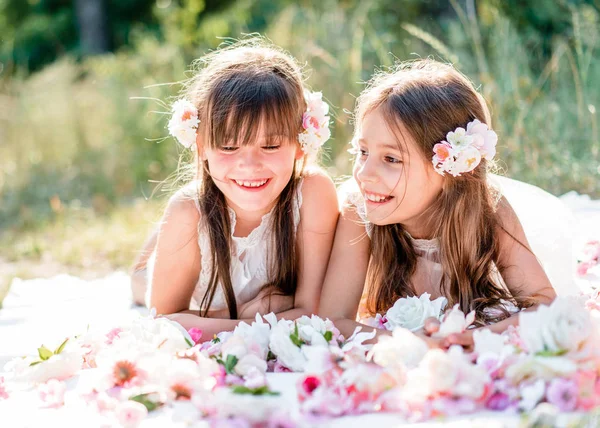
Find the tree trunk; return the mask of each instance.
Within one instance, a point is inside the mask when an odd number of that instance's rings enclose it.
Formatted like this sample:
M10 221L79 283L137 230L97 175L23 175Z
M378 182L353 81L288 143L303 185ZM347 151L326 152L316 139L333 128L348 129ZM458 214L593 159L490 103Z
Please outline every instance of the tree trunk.
M81 49L84 55L92 55L104 53L110 50L109 34L105 0L75 0L76 15L77 17L80 42Z

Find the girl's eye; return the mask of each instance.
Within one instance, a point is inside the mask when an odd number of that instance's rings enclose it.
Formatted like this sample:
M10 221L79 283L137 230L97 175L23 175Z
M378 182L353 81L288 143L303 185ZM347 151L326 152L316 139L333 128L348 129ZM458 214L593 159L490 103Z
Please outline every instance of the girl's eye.
M269 151L273 151L277 150L282 146L278 145L272 145L268 146L264 146L263 149Z
M221 151L226 152L230 152L228 153L234 152L240 148L236 146L223 146L222 148L221 146Z
M395 164L399 164L403 162L402 161L398 159L394 158L390 156L386 156L385 158L386 162Z
M368 156L368 152L366 150L362 149L358 148L360 149L357 149L355 153L356 153L357 156L362 157Z

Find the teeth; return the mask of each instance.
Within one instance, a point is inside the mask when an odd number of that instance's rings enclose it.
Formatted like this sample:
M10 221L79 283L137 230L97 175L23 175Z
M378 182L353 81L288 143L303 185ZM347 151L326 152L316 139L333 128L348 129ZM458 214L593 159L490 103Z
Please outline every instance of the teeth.
M239 185L245 187L259 187L265 184L265 183L269 180L265 179L264 180L256 181L249 181L233 180Z
M389 199L391 198L387 196L383 196L367 193L366 192L365 196L369 201L376 202L381 202Z

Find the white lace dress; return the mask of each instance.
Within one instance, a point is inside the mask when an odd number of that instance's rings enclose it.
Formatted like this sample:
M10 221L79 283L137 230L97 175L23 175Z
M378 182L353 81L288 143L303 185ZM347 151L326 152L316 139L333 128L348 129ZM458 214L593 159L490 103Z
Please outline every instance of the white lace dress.
M232 235L231 266L230 271L233 289L238 304L246 303L256 297L264 284L268 283L267 260L267 252L273 250L269 248L272 241L272 234L271 221L272 211L263 216L258 227L245 237L232 236L236 225L236 215L234 209L228 208L230 217ZM198 308L208 288L211 276L212 258L210 247L210 239L202 223L198 228L198 242L201 254L201 272L192 297L192 308ZM297 193L294 199L293 219L296 232L300 219L300 210L302 203L302 180L297 187ZM227 308L226 298L219 283L209 310L219 310Z
M533 251L544 268L555 290L559 295L578 294L580 290L574 282L573 229L573 216L565 205L556 197L534 186L504 177L493 175L489 179L507 199L517 214ZM408 234L417 255L417 266L412 282L417 294L430 293L432 299L439 297L442 277L442 269L439 256L439 243L437 239L427 240L413 238ZM367 221L364 201L355 182L351 179L343 185L341 200L346 200L355 207L358 215L365 223L366 232L370 237L373 226ZM359 319L367 315L364 310L365 294L359 308ZM517 309L509 304L507 308L511 312ZM504 284L502 277L498 274L499 283Z

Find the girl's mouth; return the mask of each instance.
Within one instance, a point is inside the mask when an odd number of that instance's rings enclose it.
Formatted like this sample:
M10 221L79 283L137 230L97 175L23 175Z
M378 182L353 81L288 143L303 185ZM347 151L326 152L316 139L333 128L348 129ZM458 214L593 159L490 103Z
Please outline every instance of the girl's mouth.
M393 196L389 195L385 195L368 192L364 192L364 197L366 202L373 204L383 204L389 202L392 198L393 200Z
M271 179L246 180L237 179L232 179L233 182L239 187L245 190L250 191L256 191L264 189L269 183Z

